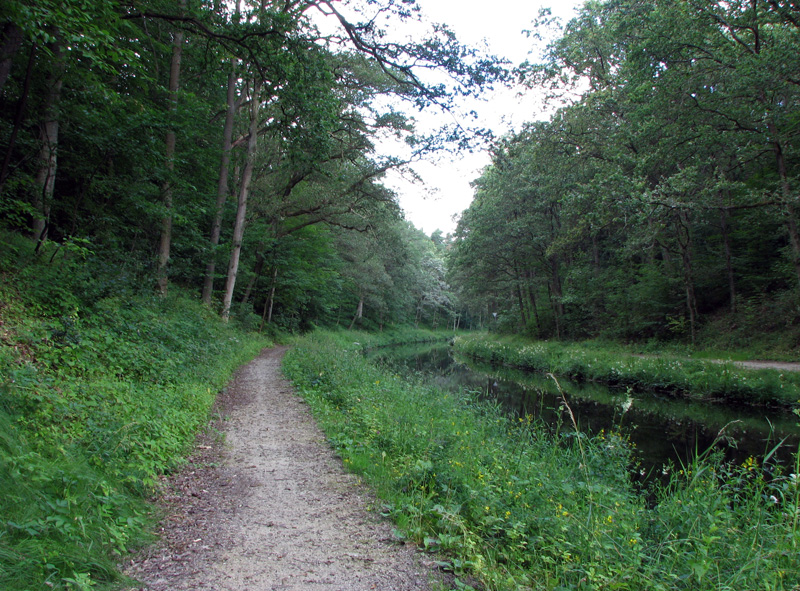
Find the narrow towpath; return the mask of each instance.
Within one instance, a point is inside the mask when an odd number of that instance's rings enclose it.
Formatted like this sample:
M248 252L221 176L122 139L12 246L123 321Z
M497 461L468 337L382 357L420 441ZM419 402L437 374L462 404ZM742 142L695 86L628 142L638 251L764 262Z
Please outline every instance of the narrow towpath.
M781 371L796 372L800 372L800 363L796 362L759 361L754 360L752 361L735 361L734 364L741 367L752 369L775 369Z
M248 591L369 591L404 591L429 589L429 568L421 564L417 552L394 541L391 527L372 508L375 502L354 476L345 472L311 417L309 410L283 377L279 366L286 348L272 348L239 371L220 401L221 420L215 426L225 432L225 444L211 432L200 444L187 469L169 479L159 543L125 565L127 574L142 582L130 589L153 591L191 590Z
M779 371L792 372L800 372L800 362L787 362L763 360L748 360L746 361L732 361L732 365L748 369L774 369ZM685 360L690 360L705 361L720 364L727 363L728 361L721 359L689 358L685 357L674 357L664 355L663 357L680 361ZM633 357L648 359L660 357L659 355L636 354L632 354Z

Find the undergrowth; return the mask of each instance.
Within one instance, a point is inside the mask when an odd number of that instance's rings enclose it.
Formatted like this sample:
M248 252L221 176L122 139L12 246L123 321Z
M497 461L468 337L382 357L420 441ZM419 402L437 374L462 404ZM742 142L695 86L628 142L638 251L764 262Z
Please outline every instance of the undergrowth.
M638 492L629 477L630 448L619 434L604 432L593 438L567 430L554 431L530 418L510 420L496 406L478 401L477 395L444 393L420 383L405 380L372 365L355 350L345 351L338 344L351 338L317 333L298 342L285 358L285 371L310 406L347 468L363 476L382 499L385 514L395 520L399 532L435 555L441 569L455 573L455 588L482 587L495 590L527 589L726 590L734 589L795 590L800 584L800 567L797 558L800 547L800 465L791 466L788 474L775 464L730 466L707 454L675 471L671 482L652 491L655 505Z
M609 346L573 345L555 342L510 340L486 334L459 336L454 342L456 350L469 356L522 369L551 373L578 381L593 381L638 392L650 392L708 400L722 400L739 404L793 406L800 402L800 374L769 369L758 370L739 368L731 362L719 362L697 359L683 359L672 357L637 357Z
M0 474L0 588L5 590L52 589L87 589L107 586L119 578L115 564L135 544L146 538L149 509L143 500L154 491L159 476L178 467L198 430L206 420L211 404L236 367L255 355L267 342L220 322L215 315L176 289L167 297L159 297L136 287L136 283L80 252L45 254L22 261L9 255L24 253L24 247L11 245L0 264Z

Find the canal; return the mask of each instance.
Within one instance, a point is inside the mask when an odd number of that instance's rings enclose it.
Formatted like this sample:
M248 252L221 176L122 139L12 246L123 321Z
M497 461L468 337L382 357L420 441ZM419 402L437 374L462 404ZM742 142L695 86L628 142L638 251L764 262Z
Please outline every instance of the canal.
M594 383L580 384L539 374L483 364L454 353L451 347L441 343L390 347L371 350L367 354L370 359L407 376L414 376L442 390L469 390L488 400L497 401L511 416L532 417L545 423L553 430L575 429L565 403L569 405L579 430L593 436L602 430L622 432L634 446L637 463L635 470L645 479L660 476L674 466L686 465L695 454L704 452L714 446L728 461L741 462L752 456L762 462L766 456L785 465L791 463L800 443L799 418L791 412L753 407L734 407L655 395L634 395Z

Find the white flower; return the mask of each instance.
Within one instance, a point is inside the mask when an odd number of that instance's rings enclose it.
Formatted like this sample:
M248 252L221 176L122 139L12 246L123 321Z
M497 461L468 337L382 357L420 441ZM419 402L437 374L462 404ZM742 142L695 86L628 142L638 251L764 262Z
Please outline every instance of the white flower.
M634 397L628 397L625 402L623 402L621 406L623 414L627 412L631 407L634 401Z

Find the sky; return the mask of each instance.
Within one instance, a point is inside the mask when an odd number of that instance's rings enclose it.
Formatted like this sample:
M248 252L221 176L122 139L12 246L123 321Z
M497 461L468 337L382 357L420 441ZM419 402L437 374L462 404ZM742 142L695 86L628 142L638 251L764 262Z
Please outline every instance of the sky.
M565 24L574 14L574 10L583 0L451 0L418 0L423 12L433 21L447 24L456 34L460 42L470 45L481 45L485 40L490 53L507 58L515 66L528 59L537 62L538 56L530 52L537 49L534 42L521 32L530 27L542 7L549 7ZM474 193L469 183L480 176L481 170L491 162L487 151L473 152L432 162L419 162L412 167L422 181L413 183L396 173L388 174L383 183L396 192L407 219L427 234L439 229L446 234L455 231L456 217L469 206ZM465 105L465 112L474 109L479 115L478 121L466 121L474 126L490 128L497 137L520 128L524 122L547 118L548 106L532 92L519 97L519 89L506 89ZM415 115L422 125L425 117L424 113Z

